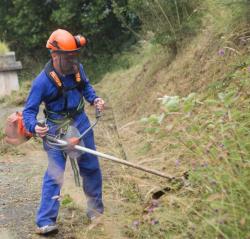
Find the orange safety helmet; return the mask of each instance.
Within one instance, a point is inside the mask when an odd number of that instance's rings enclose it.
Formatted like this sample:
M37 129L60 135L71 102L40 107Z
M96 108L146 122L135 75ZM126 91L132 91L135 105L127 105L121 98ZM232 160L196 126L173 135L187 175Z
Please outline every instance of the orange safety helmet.
M80 35L74 36L72 34L65 30L61 29L58 29L52 33L49 38L46 45L46 48L50 49L52 51L66 52L79 51L81 47L82 47L87 44L86 38Z

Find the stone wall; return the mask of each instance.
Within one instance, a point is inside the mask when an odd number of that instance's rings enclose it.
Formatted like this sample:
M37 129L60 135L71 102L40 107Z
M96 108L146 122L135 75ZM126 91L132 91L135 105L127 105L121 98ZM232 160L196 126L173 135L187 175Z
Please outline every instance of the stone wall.
M9 52L4 55L0 55L0 97L5 96L3 95L8 95L12 92L10 91L18 91L19 89L19 85L17 71L23 68L20 61L16 61L14 52Z

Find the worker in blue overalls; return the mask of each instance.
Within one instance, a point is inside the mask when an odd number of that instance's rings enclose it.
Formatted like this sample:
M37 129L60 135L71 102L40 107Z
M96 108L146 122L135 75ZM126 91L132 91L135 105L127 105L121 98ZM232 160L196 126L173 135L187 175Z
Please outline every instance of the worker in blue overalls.
M46 46L50 51L51 55L51 59L46 65L44 69L36 78L33 83L23 111L23 116L25 127L28 131L36 134L43 138L48 133L51 135L57 135L63 123L70 119L71 124L76 127L81 134L90 126L89 120L84 111L84 99L94 106L101 112L104 107L104 102L101 98L97 96L93 88L87 78L82 65L78 61L79 52L81 47L86 44L85 38L79 35L74 36L66 30L58 29L52 33L47 42ZM43 179L42 193L41 200L36 219L37 229L37 234L46 234L58 232L56 221L59 209L59 203L58 198L62 184L66 161L65 153L57 148L48 146L44 139L44 148L48 155L48 167ZM84 153L77 158L80 174L83 179L83 189L87 199L87 216L93 221L102 214L104 209L102 199L102 178L98 160L96 156L86 153ZM87 133L83 139L85 147L95 150L93 131L92 130ZM36 117L39 111L39 106L43 101L45 106L46 125L39 124Z

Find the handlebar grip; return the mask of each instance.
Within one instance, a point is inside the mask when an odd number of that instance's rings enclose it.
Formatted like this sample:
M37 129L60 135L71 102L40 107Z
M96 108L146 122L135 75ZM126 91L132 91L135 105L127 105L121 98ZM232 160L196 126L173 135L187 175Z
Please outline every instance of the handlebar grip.
M46 125L45 121L38 121L37 125L41 127L46 127Z
M101 117L101 111L96 108L96 114L95 112L96 116L97 119Z

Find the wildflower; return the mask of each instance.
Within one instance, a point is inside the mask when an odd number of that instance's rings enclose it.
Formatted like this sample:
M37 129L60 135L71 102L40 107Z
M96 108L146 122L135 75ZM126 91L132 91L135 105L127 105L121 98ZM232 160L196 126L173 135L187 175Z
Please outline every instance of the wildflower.
M220 49L218 52L218 55L223 57L225 54L225 50L224 49Z
M152 202L152 206L154 207L158 207L159 205L159 201L155 199L153 199Z
M151 208L150 206L147 210L148 213L153 213L154 209L155 208L151 206Z
M150 223L152 225L160 224L159 223L159 221L155 219L152 219Z
M206 162L202 164L201 163L201 167L207 168L208 167L208 163Z
M138 228L140 224L141 223L137 220L135 220L134 222L133 220L132 227L134 228Z
M247 43L247 39L245 37L241 37L240 40L240 44L242 45L246 45Z
M180 161L178 160L175 161L175 166L178 167L179 167L180 163Z

